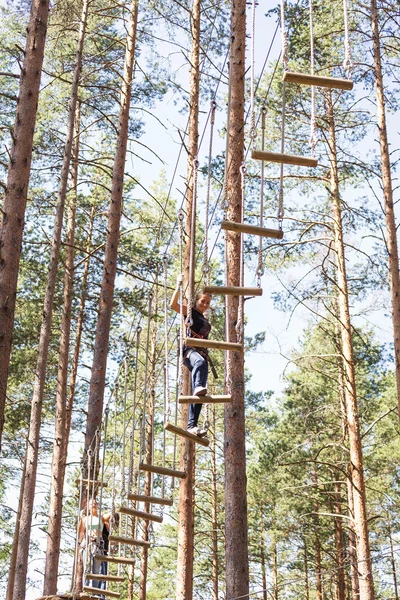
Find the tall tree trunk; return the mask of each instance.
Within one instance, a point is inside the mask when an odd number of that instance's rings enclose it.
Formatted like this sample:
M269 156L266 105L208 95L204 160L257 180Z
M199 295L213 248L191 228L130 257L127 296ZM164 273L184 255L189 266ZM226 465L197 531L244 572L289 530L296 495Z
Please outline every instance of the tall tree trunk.
M388 529L390 548L390 558L392 570L394 590L394 600L399 600L398 589L397 577L395 559L394 551L393 546L392 530L391 527L390 518L389 516L388 523Z
M211 499L212 525L212 573L213 595L213 600L218 600L219 574L218 538L218 506L217 483L216 445L216 410L215 405L212 407L213 423L213 433L211 453L211 473L212 495Z
M18 508L16 518L16 522L14 532L12 550L10 560L9 572L8 579L6 600L12 600L14 587L16 566L17 553L19 533L20 523L20 518L22 507L23 492L25 477L26 468L27 452L27 448L25 448L25 455L24 464L21 477L20 493L19 497Z
M345 600L346 591L345 580L345 572L344 568L346 557L343 532L343 519L341 509L341 494L340 483L335 482L335 489L333 505L333 512L338 515L334 520L335 543L336 559L336 571L337 589L336 600Z
M266 562L265 547L264 524L263 518L264 512L264 508L263 503L261 503L260 510L260 552L261 568L262 584L263 596L263 600L268 600L267 591Z
M381 51L377 5L377 0L371 0L371 21L373 45L374 71L376 90L378 126L379 134L382 178L384 198L384 204L386 223L386 243L389 261L390 284L392 307L392 317L394 340L395 364L398 408L399 419L400 417L400 286L399 263L396 226L391 175L390 156L386 123L385 100L381 58Z
M357 553L356 538L354 522L354 512L353 489L353 483L351 479L351 474L352 470L349 464L349 470L347 480L347 491L348 515L350 519L349 524L348 536L349 544L349 559L350 565L351 587L352 592L351 593L352 600L359 600L360 598L359 578L358 573Z
M4 413L6 400L8 372L9 368L17 289L17 284L23 232L31 165L33 141L43 60L50 0L33 0L28 27L24 59L20 77L20 86L13 135L13 140L8 171L7 185L2 212L2 220L0 232L0 450L4 423Z
M303 540L304 563L304 573L305 595L305 600L309 600L309 581L308 564L307 545L305 537Z
M193 595L193 565L194 543L194 486L195 466L194 462L195 452L194 444L182 439L180 445L180 468L186 472L186 478L180 480L179 489L178 522L178 543L177 566L176 600L191 600ZM193 0L191 16L191 31L192 39L190 81L190 105L188 135L188 158L186 200L186 219L185 226L186 240L195 239L195 230L192 231L193 202L194 196L194 170L197 157L198 145L199 91L200 81L200 0ZM189 285L190 259L190 243L186 243L184 257L184 289L188 289ZM191 386L188 370L185 369L182 393L188 394ZM189 405L183 405L181 413L182 427L187 428ZM192 298L188 298L189 303Z
M278 563L277 548L277 544L275 538L273 538L272 545L272 573L273 595L273 600L279 600L278 593Z
M356 389L354 358L349 307L343 235L336 144L336 136L334 116L331 93L329 91L326 96L327 100L327 115L329 126L329 138L330 172L331 177L330 190L332 202L333 220L335 247L337 267L338 302L344 369L344 388L349 439L354 501L354 519L357 538L357 551L360 591L363 600L374 600L373 580L368 528L362 451Z
M152 464L153 460L154 413L155 411L155 388L157 355L156 336L157 332L156 327L154 325L152 335L151 362L151 392L147 401L148 409L146 452L146 464ZM148 556L148 547L143 547L141 551L140 577L139 588L139 600L146 600L147 590ZM153 475L150 473L145 473L145 480L144 493L147 497L152 495L152 479ZM149 520L144 520L142 538L145 541L149 541L149 528L150 524ZM145 512L150 512L151 506L148 502L144 506ZM157 314L158 306L157 294L155 300L155 314Z
M35 490L42 408L51 330L53 307L59 257L64 210L72 151L79 83L82 61L83 44L86 27L88 0L85 0L81 20L75 62L68 121L67 134L64 149L64 154L59 187L50 257L50 263L44 301L34 385L31 407L30 427L28 441L28 451L26 477L24 488L17 556L17 567L14 591L14 600L19 600L24 598L25 593L33 507Z
M123 78L121 93L117 145L113 168L111 198L108 216L103 273L102 279L91 376L85 439L85 450L89 448L101 423L102 418L109 338L117 264L124 177L128 136L129 114L131 95L133 67L135 54L138 7L138 0L131 0L130 19L127 34L126 49Z
M78 104L76 112L75 129L71 182L71 195L68 214L68 221L66 237L66 259L64 277L64 294L57 382L56 401L56 420L52 459L49 516L48 523L46 557L43 594L47 595L56 594L61 540L63 497L63 493L70 429L67 410L67 391L70 338L74 267L75 222L78 174L80 109Z
M72 413L79 362L80 348L83 326L85 315L86 299L88 278L90 263L90 253L92 244L92 240L95 212L95 208L93 205L90 214L88 237L86 250L88 255L86 259L82 277L81 296L80 304L77 322L76 330L74 354L72 363L66 412L67 418L67 427L70 431L71 423ZM80 592L82 587L83 571L82 555L79 551L75 559L77 562L76 566L73 570L73 576L71 588L75 593Z
M247 509L247 495L245 440L244 385L244 354L239 352L230 352L228 358L232 402L225 406L225 435L224 450L225 472L225 528L226 550L226 598L245 596L249 593L248 536ZM230 75L230 96L228 122L228 138L226 164L226 183L228 207L227 214L228 221L242 222L241 169L244 157L244 94L245 74L246 0L233 0L231 16ZM227 286L240 286L241 248L241 235L228 231L226 240ZM239 298L234 296L228 301L227 322L227 332L229 341L237 341L236 325L238 320Z

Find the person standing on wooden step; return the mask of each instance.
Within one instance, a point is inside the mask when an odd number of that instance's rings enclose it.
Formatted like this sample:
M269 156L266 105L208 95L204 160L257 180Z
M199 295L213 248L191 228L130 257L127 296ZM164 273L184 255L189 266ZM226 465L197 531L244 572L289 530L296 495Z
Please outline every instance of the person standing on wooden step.
M192 377L192 385L193 395L201 397L207 395L208 363L208 353L207 349L194 349L183 346L183 352L184 362L187 368L191 371ZM211 295L200 292L195 296L195 303L191 310L192 323L189 330L190 337L207 339L211 329L211 326L204 314L210 307ZM203 438L207 433L206 429L201 429L198 425L202 404L190 404L187 428L188 432ZM169 306L179 314L181 309L178 299L179 299L180 285L182 281L182 276L178 276L177 286L174 292ZM183 304L182 309L183 315L187 316L188 312L187 305Z

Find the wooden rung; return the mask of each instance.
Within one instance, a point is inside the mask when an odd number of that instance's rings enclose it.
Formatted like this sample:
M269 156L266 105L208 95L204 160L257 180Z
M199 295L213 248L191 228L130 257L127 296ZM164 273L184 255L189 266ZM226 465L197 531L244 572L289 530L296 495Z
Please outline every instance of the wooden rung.
M139 463L139 470L149 472L156 474L165 475L179 478L183 479L186 478L186 472L158 466L154 465L144 464L146 463Z
M135 559L133 559L122 557L113 556L98 554L97 554L93 556L94 560L102 562L107 562L117 564L121 564L134 565L135 563Z
M179 396L178 400L180 404L204 404L202 403L208 404L227 403L232 401L232 397L229 395L211 396L213 395L206 395L204 396Z
M225 230L233 231L241 233L246 233L260 236L261 237L265 237L277 239L283 239L283 231L281 230L270 229L262 227L250 225L243 223L238 223L226 220L221 222L221 228Z
M185 338L184 344L188 347L197 348L195 347L204 348L211 348L215 349L226 350L243 351L243 345L239 343L227 342L196 338Z
M299 165L297 166L316 167L318 164L318 160L315 158L292 155L277 153L270 152L257 150L252 150L252 158L256 160L261 160L270 162L274 162L282 164Z
M82 480L78 479L75 481L76 485L80 485L82 482L84 485L88 485L88 483L91 485L96 485L100 487L107 487L108 484L99 480L90 480L90 483L88 479L84 479Z
M163 517L150 513L137 510L136 509L124 506L120 506L118 510L119 513L125 514L141 518L148 520L157 522L161 523L163 521Z
M251 287L229 286L207 286L203 289L203 293L206 294L218 295L219 294L223 295L254 296L262 296L263 292L262 288L256 287Z
M182 428L181 428L167 422L164 427L165 430L186 438L190 440L203 446L208 447L210 442L209 439L195 435Z
M345 90L353 90L353 81L346 79L336 78L332 77L318 76L293 72L284 72L283 81L289 83L295 83L299 84Z
M124 582L126 578L122 576L106 575L89 573L85 575L85 579L99 581L120 582Z
M150 547L150 542L143 540L141 540L119 536L110 535L109 538L109 542L118 543L135 546L148 547Z
M138 494L128 494L128 499L132 501L136 501L141 502L152 504L157 504L167 506L172 506L173 504L173 499L142 495Z
M120 598L120 593L111 591L97 588L94 587L84 586L83 589L84 592L90 593L94 595L94 597L98 597L103 596L113 598Z

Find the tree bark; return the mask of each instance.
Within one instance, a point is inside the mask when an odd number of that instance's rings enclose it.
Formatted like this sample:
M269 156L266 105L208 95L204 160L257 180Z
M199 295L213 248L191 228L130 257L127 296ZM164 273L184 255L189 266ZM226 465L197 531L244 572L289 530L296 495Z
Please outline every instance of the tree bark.
M49 0L33 0L28 27L24 59L20 77L20 85L9 167L3 207L0 235L0 450L4 423L4 413L6 400L8 372L9 368L17 289L17 284L23 232L31 165L33 141L44 52L49 8Z
M336 559L336 577L337 588L336 600L345 600L346 593L345 578L345 570L344 570L346 555L344 543L342 515L341 508L341 496L340 483L335 482L335 487L333 507L333 512L338 515L334 520L335 543Z
M52 316L60 249L62 228L73 142L80 73L81 73L83 45L86 27L88 0L85 0L83 9L76 54L69 112L67 132L64 149L64 154L56 210L48 276L45 294L36 368L31 408L30 428L29 432L27 466L21 516L20 531L17 554L17 567L14 591L14 600L23 599L25 594L32 516L33 509L38 456L41 418L46 372L51 330Z
M273 539L272 544L272 572L273 594L273 600L279 600L278 585L278 565L277 548L277 544L275 539Z
M63 501L63 493L70 428L67 409L67 390L69 357L74 268L75 220L77 195L79 147L79 134L80 112L78 104L76 112L71 183L71 194L68 215L68 221L66 237L66 259L64 277L64 287L63 306L58 371L57 379L55 429L52 460L48 530L43 595L56 594L61 540ZM71 415L72 405L68 410Z
M309 600L309 579L308 568L308 564L307 545L305 537L303 540L304 563L304 572L305 594L305 600Z
M385 100L381 58L381 51L377 5L376 0L371 0L371 21L373 45L374 66L377 106L377 113L381 160L381 165L386 225L386 241L389 263L390 284L392 307L392 317L394 340L395 366L398 408L398 414L400 419L400 283L398 250L391 171L389 147L386 122Z
M101 424L103 409L105 383L110 330L118 252L125 166L128 137L129 114L131 94L133 66L135 54L138 7L138 0L132 0L130 11L130 21L128 29L122 89L121 94L117 146L113 168L111 198L108 216L103 273L102 279L92 367L85 438L85 450L88 450ZM87 464L84 473L87 469Z
M211 499L212 505L211 504L212 527L212 574L213 596L213 600L218 600L219 576L218 536L218 506L217 483L216 445L216 417L215 404L212 408L213 428L213 433L211 455L211 473L212 495Z
M9 572L7 588L6 600L12 600L14 587L16 566L17 553L19 533L20 523L20 519L22 507L22 502L24 485L26 469L27 451L27 446L25 449L25 456L23 469L21 477L20 491L16 521L14 532L12 550L10 560Z
M350 572L351 580L352 600L359 600L360 598L359 578L358 574L357 557L356 537L354 523L354 513L353 490L353 484L351 478L351 469L349 464L349 470L347 480L347 490L348 512L348 516L350 517L348 534L349 544L349 552Z
M225 406L224 428L225 432L224 450L225 472L225 528L226 550L226 598L232 598L249 595L247 492L245 441L244 382L244 354L239 352L230 352L227 359L230 389L233 401ZM233 0L231 15L230 76L230 95L228 120L226 168L226 188L228 205L227 220L241 222L242 216L241 168L244 157L244 94L245 72L246 10L246 0ZM240 286L241 248L241 235L234 232L226 232L227 286ZM228 300L227 321L227 330L228 340L232 342L237 341L236 325L238 321L239 301L238 297L233 297Z
M397 577L396 568L395 558L393 546L392 530L391 527L390 518L389 516L388 523L388 529L390 548L390 558L393 578L394 594L394 598L395 600L399 600L398 589Z
M356 389L354 358L348 296L344 246L337 160L335 124L331 93L326 94L327 102L327 116L329 128L330 189L332 204L335 247L337 266L337 277L339 316L343 358L344 388L350 450L351 478L354 485L353 489L354 505L354 520L357 539L357 552L360 592L362 600L374 600L373 580L368 527L362 451Z
M180 445L180 468L186 471L186 478L180 480L179 489L178 522L178 542L177 567L176 600L191 600L193 595L193 565L194 543L194 508L195 444L182 439ZM190 81L190 105L188 135L188 157L186 199L186 219L185 226L186 240L195 239L195 227L192 232L192 219L194 207L194 171L198 148L199 88L200 82L200 0L193 0L191 16L191 31L192 39ZM193 282L189 282L190 264L190 243L186 243L184 254L184 289L193 288ZM191 387L189 373L185 368L182 393L188 395ZM183 405L181 413L182 423L182 428L187 428L189 405ZM188 297L188 302L192 301Z

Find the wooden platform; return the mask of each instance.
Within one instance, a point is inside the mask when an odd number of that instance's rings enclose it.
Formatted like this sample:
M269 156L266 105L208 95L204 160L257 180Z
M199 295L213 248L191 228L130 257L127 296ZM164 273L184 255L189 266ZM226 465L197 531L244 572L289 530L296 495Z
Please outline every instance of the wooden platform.
M100 589L94 587L84 586L83 588L84 592L91 593L93 598L100 598L100 596L103 596L113 598L120 598L120 593L118 592L113 592L109 590Z
M140 540L132 538L127 538L122 536L118 536L110 535L109 538L109 542L125 544L126 545L138 546L143 547L150 547L150 542L144 540Z
M309 167L315 167L319 164L317 158L283 154L257 150L252 150L252 158L256 160L260 160L268 162L274 162L276 163L293 165Z
M312 86L323 87L333 89L348 90L348 91L353 89L353 81L346 79L320 76L291 72L284 72L283 81L287 83L293 83Z
M222 395L218 396L210 395L203 396L179 396L178 400L180 404L210 404L227 403L232 401L232 397L229 395Z
M201 437L193 434L184 429L169 423L167 423L164 427L165 430L173 433L180 436L188 439L203 446L208 447L211 441L205 437Z
M163 521L163 517L155 514L137 510L136 509L124 506L120 506L117 512L128 515L152 521L161 523Z
M266 237L276 239L283 239L283 231L278 229L271 229L258 226L251 225L243 223L238 223L230 221L224 220L221 224L221 228L224 230L233 231L239 233L246 233L262 237Z
M187 347L196 348L207 348L223 350L230 350L242 352L243 350L243 345L239 343L227 342L223 341L219 341L197 338L190 338L185 338L184 343Z
M186 472L158 466L154 465L144 464L146 463L139 463L139 470L149 472L156 474L165 475L179 478L183 479L186 478Z
M106 581L118 583L119 582L123 582L125 581L125 577L112 575L94 574L90 573L85 575L85 579L97 581Z
M99 554L95 554L93 558L97 561L110 563L117 564L134 565L135 563L135 559L113 556Z
M203 290L203 294L220 295L257 296L262 296L263 292L262 288L256 287L225 286L206 286Z
M157 504L167 506L172 506L173 504L173 499L142 495L138 494L128 494L128 499L132 501L142 502L152 504Z
M81 479L76 479L75 481L76 485L80 485L81 483L86 486L89 484L90 485L98 486L101 487L105 488L109 485L105 482L103 482L99 480L90 480L90 483L88 479L79 480Z
M83 593L75 594L69 593L43 596L37 599L38 600L93 600L93 596L82 592Z

